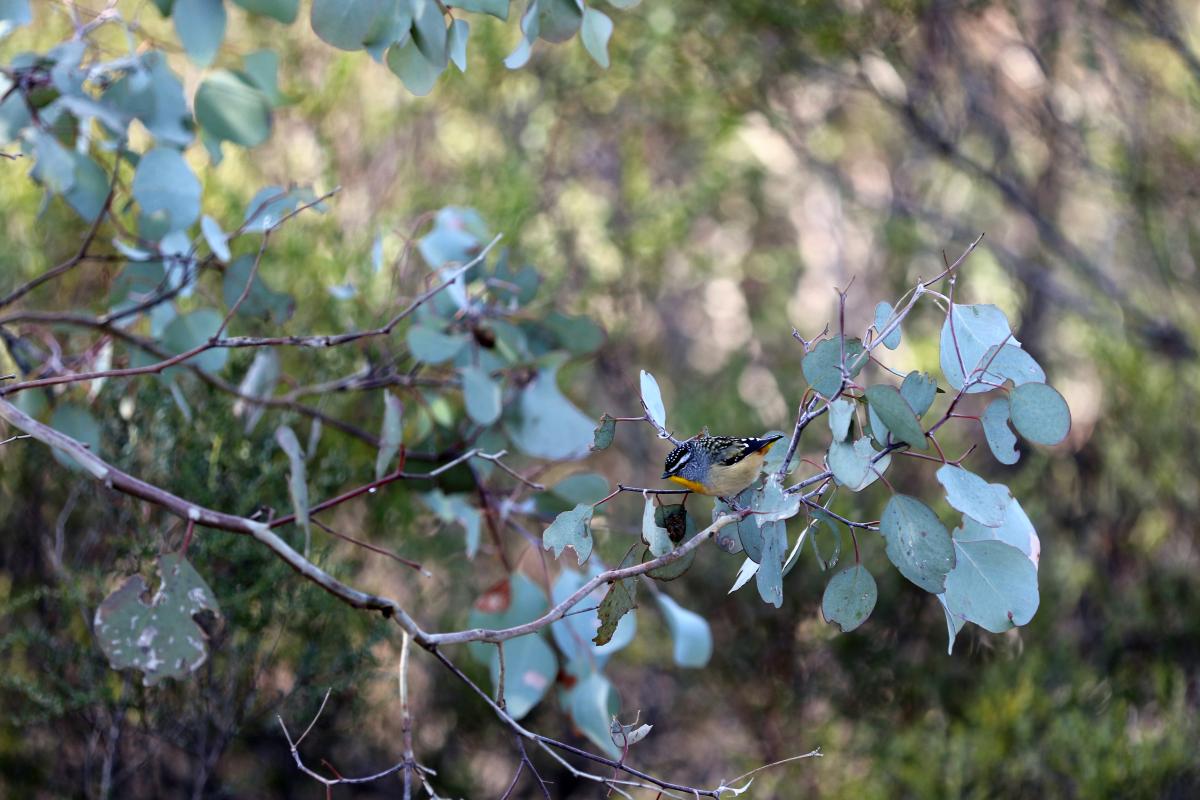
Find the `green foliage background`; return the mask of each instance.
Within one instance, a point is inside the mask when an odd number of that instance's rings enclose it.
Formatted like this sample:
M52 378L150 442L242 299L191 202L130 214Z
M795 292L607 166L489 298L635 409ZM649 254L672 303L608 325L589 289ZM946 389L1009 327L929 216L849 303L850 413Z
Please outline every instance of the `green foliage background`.
M627 708L657 726L635 757L654 773L706 784L820 745L826 755L759 775L759 797L1190 796L1200 790L1196 753L1200 663L1197 452L1196 285L1200 17L1185 4L1114 5L865 3L669 0L615 14L611 69L602 72L577 43L537 49L528 67L508 73L500 63L519 35L512 24L474 18L468 73L446 72L429 98L414 99L383 66L321 44L303 22L287 27L237 12L217 64L266 45L279 50L282 90L293 102L277 112L270 142L208 168L194 152L209 215L237 220L248 197L265 183L344 187L326 216L301 218L274 235L262 273L297 296L294 331L352 327L363 305L332 301L325 288L354 278L365 297L386 294L388 277L369 270L376 235L394 255L420 214L449 204L471 206L545 277L539 307L591 315L609 334L599 352L564 369L563 389L588 413L636 414L636 370L650 369L662 384L675 426L745 435L788 426L804 387L792 327L811 338L835 315L834 288L856 278L847 315L864 327L876 300L893 299L984 230L988 236L958 285L966 302L997 302L1072 405L1075 427L1067 444L984 474L1010 484L1042 535L1041 608L1032 625L1001 637L974 632L947 657L942 610L889 568L877 541L863 551L879 582L880 605L863 629L841 636L818 615L825 577L806 559L790 576L782 611L727 591L738 563L708 548L670 593L711 620L717 651L704 671L674 668L655 614L639 614L640 637L608 668ZM301 724L333 686L329 709L305 746L352 774L396 760L395 640L381 622L338 605L241 537L205 533L193 544L193 561L216 590L227 618L197 679L152 690L109 670L90 635L91 612L124 573L146 571L177 526L167 517L55 467L39 445L20 441L0 450L0 780L5 795L290 796L313 792L292 765L273 715ZM209 506L247 514L258 503L287 508L286 465L265 424L245 437L225 398L194 390L195 424L184 425L168 392L152 379L126 384L136 410L127 425L112 392L102 416L120 465ZM341 573L400 596L436 629L463 625L469 603L504 573L493 558L463 565L459 533L440 531L405 491L385 492L334 517L334 527L370 535L431 566L430 582L327 543ZM416 659L416 747L446 795L489 796L502 792L516 762L511 743L477 703L427 659ZM45 208L21 161L0 163L0 288L6 289L71 255L85 228L59 200ZM654 486L664 448L643 429L620 427L613 450L592 461L611 480ZM371 449L327 432L309 471L314 498L351 486L374 465ZM86 266L30 304L89 306L108 286L107 265ZM35 23L0 44L4 56L59 40L66 28L62 6L37 5ZM937 318L929 313L904 330L912 367L935 368ZM844 513L872 520L886 495L877 487L850 502ZM120 728L121 770L103 776L104 744ZM557 733L563 717L547 702L527 723ZM564 797L600 792L548 767ZM353 354L301 354L344 374ZM200 74L178 54L172 61L191 92ZM148 33L175 48L169 26L151 24ZM906 490L934 486L932 470ZM974 439L942 443L958 453ZM352 414L355 398L331 401Z

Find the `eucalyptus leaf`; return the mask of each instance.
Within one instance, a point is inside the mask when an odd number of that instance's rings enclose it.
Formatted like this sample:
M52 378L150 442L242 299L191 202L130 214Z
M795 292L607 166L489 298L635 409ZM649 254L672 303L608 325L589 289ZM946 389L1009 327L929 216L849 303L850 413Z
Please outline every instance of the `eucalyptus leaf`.
M439 364L453 359L467 343L468 337L459 333L445 334L426 326L415 324L409 328L406 338L409 348L414 358L426 364Z
M311 548L311 537L305 457L296 434L289 426L280 426L275 433L276 441L288 457L290 464L289 490L297 522L305 533L304 555L307 558Z
M613 30L612 20L604 13L590 6L585 9L582 21L581 32L581 39L586 49L600 67L609 68L608 44Z
M991 484L973 473L959 466L946 464L937 470L936 477L946 490L949 505L987 527L999 527L1003 522L1011 495L1005 486L998 484Z
M931 509L916 498L897 493L889 501L881 517L880 530L885 539L888 557L905 577L928 592L938 594L945 590L946 575L955 567L955 554L950 535Z
M676 664L683 667L699 668L705 666L711 658L713 645L711 630L706 620L700 615L681 606L669 596L660 592L655 596L665 618L674 643L673 656Z
M217 70L208 75L197 90L194 101L195 117L200 126L217 141L228 141L247 147L257 146L269 138L272 126L271 101L268 95L235 73L225 70Z
M1029 383L1015 387L1010 396L1011 417L1014 428L1023 437L1038 444L1055 445L1061 442L1069 433L1071 425L1070 411L1064 399L1053 387L1043 383Z
M876 307L874 315L874 325L877 333L882 334L894 314L894 308L889 302L880 302ZM900 345L902 333L899 323L881 341L888 350L894 350Z
M403 435L403 405L399 398L386 388L383 392L384 408L384 414L381 431L380 444L376 459L375 470L375 479L379 480L390 471L392 462L402 443Z
M600 623L592 642L598 646L609 644L612 640L622 617L637 607L636 596L637 578L626 578L612 583L596 611ZM635 544L628 552L618 568L623 568L638 563L640 547Z
M914 370L907 375L902 382L899 392L919 419L931 406L936 396L937 389L936 382L931 375Z
M313 0L310 18L313 31L321 39L336 48L351 51L363 49L363 45L382 17L391 11L391 0Z
M207 342L218 332L223 316L213 309L203 308L177 316L166 326L162 338L162 345L176 355L193 349ZM225 348L219 347L201 351L182 363L194 365L206 372L217 372L225 365L229 351Z
M640 386L642 401L650 417L660 428L665 429L667 416L660 389L656 379L648 372L643 369L640 373Z
M595 509L589 504L578 504L574 509L560 513L543 534L543 548L553 551L555 558L560 558L565 547L570 547L575 551L578 563L582 565L592 553L593 539L589 526Z
M929 445L924 432L913 410L895 387L883 383L867 387L866 396L868 403L894 437L916 449L927 450Z
M870 615L877 601L878 592L875 579L867 569L859 563L833 575L826 587L822 601L822 613L827 622L837 624L845 634L862 625Z
M1016 449L1017 438L1009 426L1010 406L1008 397L998 396L990 402L981 415L980 420L989 448L996 459L1002 464L1011 465L1017 463L1021 453Z
M93 628L97 641L114 669L136 669L143 672L143 685L153 686L166 678L182 678L199 668L207 659L207 632L195 622L195 616L204 610L219 614L219 606L211 589L188 561L176 554L165 554L157 559L162 585L148 602L149 587L140 575L131 576L99 605L94 616Z
M541 370L533 380L522 389L518 400L516 418L512 419L506 416L505 428L515 445L526 455L551 460L563 460L579 458L586 454L593 439L593 421L562 395L557 386L557 367L548 367Z
M830 403L828 413L830 429L835 442L843 442L847 438L856 406L855 402L847 398L840 398Z
M1019 347L1019 343L1012 335L1007 318L999 308L991 304L969 305L954 304L942 328L940 342L940 365L948 383L955 389L962 389L966 381L972 384L966 393L989 391L991 387L977 382L983 377L981 369L990 348L1010 344Z
M840 337L819 341L803 360L801 366L804 377L813 389L827 399L832 399L842 387L843 376L842 371L843 343ZM867 360L861 357L865 351L859 339L845 339L844 353L847 370L851 379L857 376Z
M195 222L200 213L201 201L201 184L179 152L171 148L157 147L142 155L134 175L131 188L132 194L139 206L141 218L161 220L164 225L164 232L185 229Z
M612 443L615 436L616 428L616 420L606 413L601 416L598 426L594 429L592 450L603 450L608 448Z
M475 422L481 425L490 425L499 418L501 411L501 390L499 384L484 370L474 365L459 369L462 382L465 404L468 415Z
M988 540L964 541L955 539L956 565L946 577L944 599L947 609L954 615L975 623L993 633L999 633L1030 622L1040 602L1037 582L1037 570L1028 557L1018 549L1002 541Z
M509 639L503 643L505 664L504 693L507 713L514 719L519 720L529 713L541 700L553 684L558 673L558 661L553 651L540 635L531 635ZM500 678L499 652L496 652L490 664L490 673L493 687L498 686Z
M222 0L175 0L171 14L177 34L191 60L201 67L208 66L214 58L224 38L226 26L226 12Z
M58 404L48 423L51 427L84 445L90 452L100 455L102 436L100 425L90 411L82 406L70 403ZM76 459L58 448L54 448L50 451L57 462L75 470L82 470L83 468Z

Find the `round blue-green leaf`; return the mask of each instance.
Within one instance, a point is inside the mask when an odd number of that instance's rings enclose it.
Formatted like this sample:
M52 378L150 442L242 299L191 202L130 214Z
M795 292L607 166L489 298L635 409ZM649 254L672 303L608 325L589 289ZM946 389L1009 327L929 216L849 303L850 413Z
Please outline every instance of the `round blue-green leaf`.
M674 642L673 654L675 662L679 666L696 668L705 666L711 657L713 644L710 627L703 617L681 606L669 596L660 592L657 598Z
M869 617L877 601L878 593L876 582L870 572L862 565L857 564L834 575L826 586L822 601L822 612L827 623L837 623L843 632L850 632L863 624Z
M437 0L416 0L414 7L414 14L412 32L412 39L416 46L429 62L440 70L446 67L448 58L447 47L448 32L446 22Z
M868 403L895 438L917 449L923 450L928 449L928 442L914 411L896 388L885 384L877 384L867 388L866 395Z
M460 370L466 409L472 420L481 425L490 425L499 418L501 410L501 390L499 384L483 369L473 366L467 366Z
M445 5L471 12L485 13L506 21L508 17L508 13L511 0L448 0Z
M201 184L179 152L175 149L158 147L143 155L138 164L132 183L132 193L139 206L143 220L161 220L165 228L164 232L186 228L195 222L200 213L201 201Z
M1021 454L1016 450L1017 438L1009 427L1010 405L1008 397L1000 396L994 399L985 409L980 418L984 433L990 450L999 462L1008 465L1017 463Z
M269 137L271 130L271 102L267 95L256 87L242 80L237 74L224 70L218 70L209 75L201 84L195 95L194 103L196 120L206 132L216 139L250 147L260 144Z
M968 305L955 304L943 325L940 342L940 361L942 370L949 384L955 389L961 389L968 378L973 384L967 393L988 392L992 387L976 383L983 375L976 370L981 368L990 348L1006 344L1019 345L1018 341L1012 337L1008 321L1000 309L991 304Z
M613 758L620 757L620 749L615 746L609 733L609 726L612 719L620 710L620 696L610 681L602 673L590 672L563 694L564 702L576 727L595 745Z
M236 4L255 14L270 17L285 24L294 22L298 14L299 0L233 0Z
M1039 538L1028 516L1015 498L1009 496L1004 521L1000 526L992 528L984 526L969 517L964 517L962 525L953 532L953 537L956 542L991 540L998 540L1017 548L1028 557L1036 567L1040 560L1041 547Z
M979 476L959 466L946 464L939 468L936 474L938 480L946 490L949 505L987 527L997 528L1003 523L1011 495L1005 486L998 484L990 484Z
M380 18L391 11L392 0L313 0L310 18L314 33L325 42L339 49L351 51L362 49Z
M955 566L955 554L950 535L932 510L918 499L902 494L892 496L884 511L880 523L880 532L885 537L887 555L900 572L913 583L934 594L941 593L945 587L946 576Z
M1070 411L1064 399L1053 387L1043 383L1028 383L1014 388L1010 398L1012 422L1018 433L1027 439L1043 445L1055 445L1062 441L1069 432L1071 424Z
M607 479L602 475L595 473L582 473L569 476L550 488L550 493L572 504L583 503L592 504L597 502L609 494L609 484Z
M507 712L515 719L521 719L533 709L553 684L558 672L558 662L553 650L540 635L529 635L508 640L503 643L505 660L504 693ZM492 646L493 658L489 666L493 686L498 685L500 678L499 655Z
M851 422L854 416L855 402L847 398L840 398L829 404L829 425L835 442L843 442L847 437Z
M539 35L545 40L556 43L561 43L569 39L579 30L582 19L581 5L576 0L537 0L538 11Z
M1010 343L1002 346L990 348L983 358L982 363L987 365L983 379L993 384L1001 384L1010 379L1016 387L1030 382L1045 383L1045 373L1037 362L1028 352L1017 346ZM991 386L984 386L980 391L995 388Z
M608 44L613 30L613 24L610 18L602 12L590 6L584 12L581 30L581 38L586 50L601 67L609 68Z
M827 456L827 462L837 482L854 492L861 491L876 481L880 475L886 471L891 462L891 454L886 455L876 461L874 457L879 454L871 445L868 439L864 437L852 443L846 442L833 442Z
M880 302L875 308L874 324L877 333L881 333L886 327L894 312L893 306L887 302ZM902 335L900 325L897 324L882 340L883 345L890 350L895 350L900 344Z
M74 181L72 187L64 195L64 199L85 221L93 222L103 210L109 191L109 178L101 167L87 155L72 151L72 157L74 161Z
M418 96L425 96L432 90L444 67L430 62L411 37L399 45L393 45L387 49L386 60L388 68L399 77L409 91Z
M842 387L841 361L843 353L843 347L841 338L824 339L815 345L812 351L805 356L801 364L803 375L813 389L826 398L832 398ZM854 378L861 370L867 359L861 357L864 351L861 341L857 339L846 339L844 347L845 358L850 378Z
M55 410L49 422L51 427L85 445L93 453L99 455L101 444L101 427L88 409L72 404L61 404ZM63 465L77 470L83 468L73 457L56 448L51 450L55 459Z
M428 364L438 364L449 360L458 354L467 341L466 335L458 334L445 334L431 328L421 325L414 325L408 329L407 338L409 348L414 358Z
M505 416L505 428L515 445L527 455L552 460L574 459L586 455L593 440L593 422L565 397L557 387L557 368L545 368L521 391L515 417Z
M950 611L994 633L999 633L1027 623L1033 618L1040 602L1036 567L1022 551L1002 541L994 540L967 541L955 540L956 564L945 580L945 604Z
M477 599L467 617L467 625L471 628L504 629L529 622L543 615L549 607L545 592L522 572L518 571L511 574L509 578L494 585ZM497 651L494 645L481 642L472 642L467 645L470 655L481 664L489 664Z
M937 391L936 381L929 374L914 370L907 375L902 382L899 392L919 419L931 406Z
M226 12L222 0L175 0L172 11L172 17L177 34L191 60L203 68L211 63L224 38L226 25Z
M176 354L185 352L202 344L215 335L220 326L223 316L213 309L200 309L178 316L163 331L162 342L164 347ZM214 348L202 352L183 362L194 365L207 372L219 371L227 361L228 350L224 348Z
M289 320L295 308L295 300L289 294L273 291L262 279L261 270L254 275L249 293L238 308L238 316L269 319L279 324ZM240 297L251 277L255 256L250 254L244 254L233 261L226 268L222 284L223 298L227 307L232 308Z

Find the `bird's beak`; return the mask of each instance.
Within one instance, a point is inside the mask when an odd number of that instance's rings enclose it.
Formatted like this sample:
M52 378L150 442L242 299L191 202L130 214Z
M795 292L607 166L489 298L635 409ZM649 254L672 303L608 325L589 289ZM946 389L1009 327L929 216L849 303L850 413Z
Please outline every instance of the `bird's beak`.
M665 479L664 480L669 478L671 474L669 471L664 471L661 477L661 479Z

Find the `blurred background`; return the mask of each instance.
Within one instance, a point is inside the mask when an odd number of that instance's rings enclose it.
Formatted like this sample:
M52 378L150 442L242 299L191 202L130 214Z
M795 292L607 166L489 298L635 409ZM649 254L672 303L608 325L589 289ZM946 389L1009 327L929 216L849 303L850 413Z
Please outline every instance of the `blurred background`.
M825 576L807 556L787 578L783 609L765 606L748 590L726 596L740 561L708 548L669 593L711 620L716 652L704 670L675 668L657 615L639 614L640 636L608 667L625 709L656 725L634 762L657 775L704 786L820 745L824 755L759 774L754 797L1193 797L1200 793L1200 551L1200 426L1196 426L1200 227L1200 9L1188 2L868 2L864 0L658 0L613 13L612 68L599 70L577 42L536 48L529 66L510 72L500 63L519 37L515 24L474 15L468 72L447 72L429 98L416 98L365 53L338 53L314 38L305 18L287 27L233 10L222 59L270 45L281 53L280 87L293 102L277 112L271 141L209 167L201 147L188 154L205 181L205 213L233 217L263 184L342 186L325 217L305 217L273 236L262 274L298 299L290 332L355 326L362 303L333 299L326 287L355 282L363 299L388 292L390 276L371 270L375 242L394 258L423 213L448 205L472 206L543 279L539 307L591 316L607 333L603 347L563 369L562 389L590 416L637 414L637 370L657 376L676 431L747 435L790 426L805 386L793 327L808 339L836 321L836 288L850 285L846 328L864 331L877 301L895 299L986 233L960 275L958 300L999 304L1073 410L1072 435L1054 450L1026 448L1013 468L979 458L972 468L1011 487L1041 534L1041 606L1031 626L999 636L967 627L949 656L941 607L889 567L879 541L864 542L864 558L879 580L880 602L866 626L842 636L819 616ZM384 767L396 760L395 630L337 604L239 537L205 534L193 550L228 617L209 663L192 679L152 690L107 666L89 634L95 603L179 532L167 516L53 468L40 444L0 452L0 781L9 796L320 797L322 789L294 769L274 715L302 727L332 685L330 705L305 745L350 775ZM119 457L132 470L214 506L246 514L265 495L286 508L286 461L271 447L269 425L244 438L226 399L195 397L196 422L184 427L165 389L148 380L128 386L148 413ZM469 565L404 494L396 491L338 513L335 524L439 567L428 582L352 553L353 575L407 600L431 629L461 628L472 600L505 573L488 547ZM412 673L417 758L439 771L436 786L446 796L500 796L517 762L510 737L424 653L416 653ZM5 289L71 255L86 229L60 202L45 208L22 163L0 163L0 278ZM646 427L620 426L614 448L585 463L611 480L656 486L665 449ZM326 433L310 491L321 498L352 485L375 458L367 446ZM940 315L932 305L914 313L892 366L936 370ZM5 57L64 36L63 2L34 2L35 23L0 44ZM113 276L100 269L30 307L87 307ZM154 12L141 16L191 93L200 77ZM881 486L841 501L842 514L876 520L887 494ZM555 702L544 702L524 723L549 735L572 736ZM600 797L603 791L545 763L559 796ZM611 527L635 529L641 504L613 502ZM336 789L336 797L396 797L395 783ZM935 486L932 470L909 469L902 484L917 495ZM958 453L977 439L965 426L942 444ZM332 353L321 369L344 375L353 355ZM822 439L800 451L819 460Z

